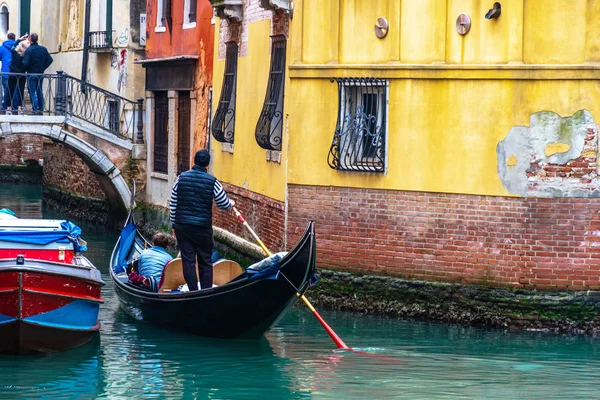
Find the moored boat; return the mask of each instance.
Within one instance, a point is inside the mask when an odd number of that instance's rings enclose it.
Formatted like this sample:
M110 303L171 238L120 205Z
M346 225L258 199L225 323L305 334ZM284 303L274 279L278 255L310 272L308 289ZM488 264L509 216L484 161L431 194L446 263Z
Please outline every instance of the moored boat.
M90 341L101 327L98 319L99 307L103 301L100 288L104 285L100 273L88 259L81 254L86 249L85 242L79 238L81 231L75 224L62 220L22 219L5 217L0 218L0 353L16 354L45 353L65 350L82 345Z
M177 259L166 266L163 274L162 285L157 292L152 292L129 282L126 268L134 264L142 251L150 245L138 231L131 212L112 254L110 274L122 308L134 318L167 328L207 337L231 338L244 337L260 337L268 330L301 293L308 288L315 271L316 245L314 223L310 222L303 236L294 248L280 259L278 255L263 264L261 268L245 271L238 267L237 274L233 273L237 269L230 263L218 261L214 265L215 282L219 285L212 288L188 292L173 290L177 285L164 288L166 282L179 279L178 283L183 283L181 269Z

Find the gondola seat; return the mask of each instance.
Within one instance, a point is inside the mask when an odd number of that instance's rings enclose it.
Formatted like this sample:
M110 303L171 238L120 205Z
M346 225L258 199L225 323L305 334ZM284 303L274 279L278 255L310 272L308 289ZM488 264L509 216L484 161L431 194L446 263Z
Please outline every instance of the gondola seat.
M182 258L176 258L167 263L162 273L161 281L162 283L159 288L159 292L169 292L173 290L177 290L180 286L186 284L183 274ZM229 260L221 259L213 264L213 284L219 286L223 285L227 283L244 272L242 268L237 262ZM196 271L197 277L198 275L198 271Z

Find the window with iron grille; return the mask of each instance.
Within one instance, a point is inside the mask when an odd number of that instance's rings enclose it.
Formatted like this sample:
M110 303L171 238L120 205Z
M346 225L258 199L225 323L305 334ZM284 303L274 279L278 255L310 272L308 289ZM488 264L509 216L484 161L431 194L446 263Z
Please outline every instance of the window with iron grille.
M226 53L225 68L221 93L217 109L214 116L211 129L213 137L218 141L224 143L234 143L235 118L236 100L237 65L238 55L238 44L232 40L226 44Z
M259 146L267 150L275 150L280 151L282 143L284 84L286 63L286 39L284 35L272 36L271 57L271 64L265 100L256 128L255 133L256 140Z
M336 127L328 157L328 163L330 167L337 170L371 172L385 172L385 156L387 125L387 95L388 81L374 78L338 78L331 80L338 83L338 118Z
M154 98L154 129L153 152L153 166L155 172L168 173L168 116L169 112L168 99L168 91L156 91Z

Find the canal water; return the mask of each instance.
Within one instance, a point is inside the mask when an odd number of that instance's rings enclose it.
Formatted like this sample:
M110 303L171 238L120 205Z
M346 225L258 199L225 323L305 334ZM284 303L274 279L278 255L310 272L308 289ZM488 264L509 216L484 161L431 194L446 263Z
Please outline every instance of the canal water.
M102 331L93 343L67 352L43 356L12 357L0 356L0 399L140 399L145 398L168 399L587 399L600 397L600 339L577 336L559 336L536 332L516 333L418 321L383 318L320 310L321 314L349 346L357 348L359 352L335 351L333 343L311 313L301 306L290 309L262 340L215 340L177 333L134 321L120 310L108 274L108 262L117 233L80 223L90 248L87 255L102 272L107 284L103 291L105 302L101 310ZM10 207L22 217L61 217L41 209L41 188L36 185L0 184L0 207Z

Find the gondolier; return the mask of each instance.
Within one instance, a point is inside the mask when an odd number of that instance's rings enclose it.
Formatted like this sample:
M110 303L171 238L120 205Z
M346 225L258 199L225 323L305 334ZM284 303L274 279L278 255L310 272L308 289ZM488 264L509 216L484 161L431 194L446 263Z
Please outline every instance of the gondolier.
M206 150L202 149L195 154L193 167L180 175L176 180L172 190L170 202L170 219L181 253L184 277L190 291L198 289L198 285L195 268L197 262L201 289L211 288L213 283L213 274L211 256L213 249L212 210L213 198L218 208L225 210L231 210L235 203L228 197L219 181L207 172L207 168L210 162L210 153Z

